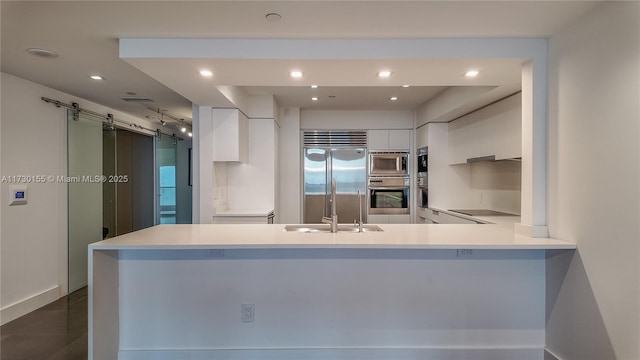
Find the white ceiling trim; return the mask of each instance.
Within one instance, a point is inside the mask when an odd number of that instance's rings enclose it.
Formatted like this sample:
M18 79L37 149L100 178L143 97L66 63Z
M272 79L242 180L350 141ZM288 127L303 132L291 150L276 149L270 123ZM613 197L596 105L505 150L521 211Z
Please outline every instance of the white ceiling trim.
M402 59L473 58L513 58L530 59L541 50L546 51L547 40L543 38L494 38L472 39L173 39L121 38L119 44L120 58L201 58L224 59Z
M457 75L458 81L455 85L494 86L498 88L493 97L502 97L519 90L521 64L529 60L546 61L547 40L540 38L443 39L235 39L167 39L128 38L120 40L120 57L132 65L198 105L229 106L229 102L221 101L220 91L216 87L222 85L233 85L250 86L271 84L275 86L292 86L292 80L285 75L286 71L282 66L283 61L294 60L311 67L312 62L353 60L362 62L378 59L382 61L425 61L419 66L414 66L409 78L404 78L399 73L396 82L406 83L410 77L417 86L443 86L441 74L430 72L426 69L443 69L428 62L437 60L466 59L481 62L510 59L516 63L517 70L515 76L504 77L507 67L472 84L463 84L461 75ZM336 86L381 86L373 76L362 75L357 78L352 78L356 70L344 71L345 67L338 64L332 67L322 66L314 68L327 83ZM202 59L224 61L233 60L234 69L229 68L219 78L236 70L232 76L221 82L215 75L213 80L203 81L197 73L197 64L207 62ZM329 69L336 69L335 73L321 73ZM392 81L384 84L400 86ZM297 82L298 86L308 84Z

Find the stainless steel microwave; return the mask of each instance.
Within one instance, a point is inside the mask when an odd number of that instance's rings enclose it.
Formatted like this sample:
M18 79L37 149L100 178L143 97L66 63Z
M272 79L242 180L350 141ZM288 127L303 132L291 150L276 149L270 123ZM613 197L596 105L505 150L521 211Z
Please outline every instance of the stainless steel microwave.
M405 176L409 175L408 157L410 153L406 152L395 152L373 151L369 151L369 176Z

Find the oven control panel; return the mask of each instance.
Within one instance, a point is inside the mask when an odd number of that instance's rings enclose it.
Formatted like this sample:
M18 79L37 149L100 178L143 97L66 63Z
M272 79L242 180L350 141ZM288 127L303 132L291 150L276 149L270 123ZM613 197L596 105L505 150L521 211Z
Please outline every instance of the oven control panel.
M369 187L409 187L409 177L370 177L368 183Z

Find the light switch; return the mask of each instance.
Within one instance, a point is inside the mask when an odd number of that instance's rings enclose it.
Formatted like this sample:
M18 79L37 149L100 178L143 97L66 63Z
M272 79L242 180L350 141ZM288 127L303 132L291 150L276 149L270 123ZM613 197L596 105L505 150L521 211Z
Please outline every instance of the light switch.
M9 185L9 199L8 203L11 207L11 205L23 205L27 204L27 185Z

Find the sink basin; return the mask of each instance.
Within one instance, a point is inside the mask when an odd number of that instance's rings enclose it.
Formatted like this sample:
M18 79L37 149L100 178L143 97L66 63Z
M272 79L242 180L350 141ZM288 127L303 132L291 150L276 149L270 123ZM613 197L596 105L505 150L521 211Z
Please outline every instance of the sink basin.
M294 225L285 225L284 231L291 232L314 233L330 233L330 224L296 224ZM358 227L351 224L338 224L338 232L358 232ZM374 232L383 231L383 229L376 225L364 224L362 227L362 232Z

